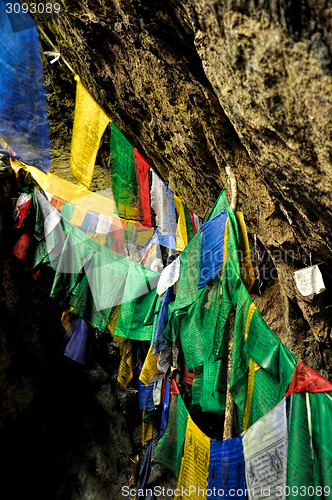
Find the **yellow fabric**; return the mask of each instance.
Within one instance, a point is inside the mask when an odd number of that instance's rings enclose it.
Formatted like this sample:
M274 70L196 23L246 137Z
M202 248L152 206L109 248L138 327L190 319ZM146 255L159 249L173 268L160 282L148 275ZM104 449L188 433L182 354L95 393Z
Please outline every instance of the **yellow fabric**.
M156 353L154 356L152 353L152 346L150 346L143 365L139 378L146 386L150 383L155 375L163 373L157 369L157 362L159 354L160 353Z
M142 424L142 445L144 446L145 443L151 439L152 439L153 435L153 424L151 423L149 424L144 421L145 413L145 411L143 411Z
M181 464L177 487L180 491L179 499L186 499L189 497L184 493L182 496L182 491L187 490L191 487L190 493L190 499L195 500L195 499L202 500L206 499L206 492L208 480L208 473L210 454L210 439L203 433L201 431L192 420L190 416L188 416L188 423L186 431L186 436L185 440L184 453Z
M72 315L73 306L68 306L64 311L62 315L61 320L62 325L66 331L69 326Z
M76 207L72 215L70 222L74 225L78 227L80 227L82 224L84 220L86 213L86 208L85 210L80 207Z
M111 199L90 191L81 185L77 185L56 176L50 173L46 174L37 169L38 168L28 166L20 162L21 167L30 172L31 174L44 191L84 209L84 214L89 209L119 219L115 201Z
M227 218L225 227L224 236L224 248L223 261L222 266L221 277L222 279L223 274L224 266L228 258L228 252L227 245L228 247L229 228L229 219Z
M135 242L135 244L140 246L144 248L148 240L152 237L154 233L154 229L142 226L140 223L136 223L135 226L135 235L137 235Z
M251 289L255 280L255 275L254 270L252 265L251 254L247 232L244 218L242 212L238 211L236 215L238 223L240 240L240 249L242 253L241 272L243 282L249 292Z
M82 83L78 75L74 77L77 83L74 120L71 147L70 167L75 178L81 183L88 188L91 182L97 153L100 141L107 125L110 121L110 119L88 91Z
M100 244L104 246L106 243L106 235L100 233L96 233L95 235L94 233L93 239L100 243Z
M48 192L66 201L71 201L91 193L88 189L81 185L77 185L56 176L50 173L46 174L38 169L20 162L20 166L26 170L30 172L33 177L38 183L44 191Z
M176 233L176 251L183 251L186 246L187 246L188 242L185 215L183 205L181 199L174 195L175 208L178 215L178 219Z
M112 316L110 321L107 326L112 335L114 339L117 343L119 348L121 358L120 363L118 370L118 374L117 379L120 384L125 388L133 378L133 373L135 369L138 364L138 354L137 350L134 346L133 341L124 337L113 335L118 321L121 307L119 304Z
M249 367L248 382L247 395L246 404L243 423L243 430L246 430L248 425L250 415L252 398L254 386L254 380L255 372L259 370L261 368L259 364L251 358L250 359Z
M245 336L244 334L245 340L246 341L247 339L249 330L252 317L256 309L256 307L254 303L252 302L249 307L246 321Z

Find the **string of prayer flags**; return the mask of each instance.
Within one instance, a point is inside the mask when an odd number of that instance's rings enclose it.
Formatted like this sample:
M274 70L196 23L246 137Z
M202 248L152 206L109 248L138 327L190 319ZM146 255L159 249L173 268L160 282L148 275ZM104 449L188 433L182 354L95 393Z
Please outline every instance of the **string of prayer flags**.
M256 499L260 500L268 497L277 498L277 493L280 492L280 498L285 499L285 494L287 467L287 457L288 437L286 413L286 399L284 398L280 403L243 433L243 446L245 461L245 467L247 490L249 496L249 500Z
M299 361L298 362L295 367L294 373L292 378L287 392L285 396L292 394L304 392L316 393L319 392L327 392L332 391L332 383L317 373L312 369L310 367Z
M168 421L165 429L156 447L154 458L154 462L158 463L169 469L178 477L179 474L183 452L183 445L185 440L187 423L189 414L181 397L177 389L177 394L173 393L170 404L169 409Z
M75 75L75 80L77 83L74 120L71 145L70 164L71 171L75 178L87 188L88 188L91 182L100 141L110 120L109 118L82 83L79 76Z
M211 439L210 453L209 470L207 492L212 494L207 494L207 500L217 499L222 497L227 499L232 498L239 500L246 499L245 474L245 466L242 441L242 437L241 436L221 441ZM219 495L218 491L223 493Z
M1 89L0 102L0 152L16 158L22 158L28 163L46 172L50 169L50 150L49 127L47 113L47 105L43 81L43 73L40 55L38 33L36 25L31 16L27 15L30 27L19 32L12 28L17 27L14 21L14 15L18 22L19 15L14 13L11 18L12 26L6 12L5 2L0 2L0 33L3 50L0 55L0 85Z
M118 213L121 218L133 220L144 220L144 215L141 198L139 181L137 175L135 155L134 149L112 121L111 128L110 145L112 192L117 205ZM146 180L143 181L144 176L141 178L146 187ZM146 193L144 193L146 199Z
M206 499L206 495L208 480L208 473L210 453L210 440L197 426L193 421L189 415L188 420L186 434L184 450L178 481L177 487L180 491L179 499L185 499L187 496L184 491L190 492L190 498L195 500Z
M149 179L149 175L150 167L148 163L139 152L138 152L136 148L134 150L135 154L137 170L142 206L144 217L144 222L141 223L148 227L152 227L151 217L150 200Z
M156 214L156 222L161 236L167 236L176 237L177 227L175 208L174 196L172 192L153 170L152 173L151 200L151 205Z

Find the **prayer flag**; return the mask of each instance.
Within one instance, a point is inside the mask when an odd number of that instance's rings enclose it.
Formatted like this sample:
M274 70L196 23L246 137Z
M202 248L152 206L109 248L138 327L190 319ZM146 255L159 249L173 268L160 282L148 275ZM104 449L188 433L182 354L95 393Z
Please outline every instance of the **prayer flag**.
M227 218L227 211L225 210L202 225L201 232L201 248L200 273L198 283L198 288L201 288L209 282L212 278L220 277L222 268L224 251L224 235Z
M75 178L87 188L88 188L91 182L96 158L100 141L110 120L109 118L82 83L78 75L74 77L77 83L74 120L71 147L70 163L71 171Z
M180 470L183 451L183 444L185 440L187 423L189 414L179 393L173 395L170 402L168 420L166 427L158 443L154 457L154 462L156 462L171 470L174 474L178 476Z
M136 163L134 149L126 138L119 130L116 125L112 121L110 141L111 167L112 192L117 205L118 213L121 218L135 220L144 220L139 183L136 168Z
M143 224L148 227L152 227L151 218L150 200L149 177L149 173L150 167L148 163L139 152L134 148L135 154L137 170L140 191L144 220Z
M26 162L44 171L48 172L50 164L50 150L49 127L47 115L47 105L44 88L42 65L41 61L37 28L32 18L27 13L29 28L19 31L19 26L11 26L6 9L5 2L0 2L0 33L2 48L0 55L0 152L15 158L21 158ZM10 21L13 21L14 14L17 20L19 16L14 13Z
M188 242L186 223L186 220L182 201L174 194L174 199L175 207L178 217L177 227L176 232L176 237L177 245L176 250L181 251L187 246Z
M246 498L245 473L245 467L242 440L241 436L229 439L223 441L219 441L214 439L211 440L209 468L208 483L207 489L212 493L206 496L208 500L223 498L241 500ZM222 495L218 495L218 491L223 491Z
M190 498L196 500L206 499L206 493L208 481L208 472L210 453L210 440L197 426L193 421L189 415L186 433L185 445L177 487L180 491L179 499L186 499L187 495L183 492L186 490L191 492Z
M280 403L243 433L243 445L245 461L245 471L247 487L247 491L250 499L262 500L268 497L286 499L285 492L287 468L287 456L288 438L286 414L286 399L284 398ZM280 491L280 496L276 494Z
M156 222L161 236L171 236L176 237L177 227L175 209L174 196L172 192L153 170L152 173L151 201L151 205L156 214Z
M287 392L285 396L292 394L304 392L316 393L319 392L327 392L332 391L332 384L328 380L317 373L312 369L310 367L299 361L298 362L295 367L294 373L292 378Z

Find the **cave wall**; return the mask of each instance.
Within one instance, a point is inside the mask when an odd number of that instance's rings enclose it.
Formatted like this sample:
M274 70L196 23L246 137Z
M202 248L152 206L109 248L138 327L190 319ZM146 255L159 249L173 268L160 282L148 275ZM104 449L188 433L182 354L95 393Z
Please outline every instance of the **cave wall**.
M306 265L320 263L327 284L331 278L331 112L331 3L307 1L250 1L232 0L220 2L210 0L124 1L115 0L82 2L74 0L62 3L61 14L48 17L37 15L36 20L95 97L130 140L159 172L171 188L193 210L204 217L223 186L230 195L224 166L229 165L236 175L239 191L239 208L243 211L250 235L256 234L263 256L271 260L277 271L278 280L265 277L266 286L274 286L281 305L280 336L293 353L305 361L307 346L303 341L309 338L322 350L329 349L331 337L331 310L328 292L310 299L302 297L296 289L292 276L293 271ZM49 64L44 58L54 146L57 152L69 149L73 116L75 87L72 75L63 63ZM98 159L92 188L109 183L109 137L106 133ZM314 368L332 374L331 360L328 354L325 362L321 355ZM43 48L49 50L48 42L41 36ZM297 319L302 328L296 329Z
M252 297L267 323L296 356L332 381L331 318L332 243L331 162L331 98L332 2L308 0L166 0L160 1L118 0L64 1L59 14L34 16L37 22L127 138L148 160L187 206L204 218L222 188L231 195L224 166L231 166L237 178L239 208L243 211L252 244L256 235L258 249L254 263L260 278L253 289ZM1 386L5 396L2 413L3 429L10 429L5 449L14 464L22 438L26 446L18 464L21 471L28 461L35 431L41 457L53 452L55 458L44 463L40 492L50 481L55 483L54 498L119 498L119 485L137 474L136 454L140 453L139 436L140 417L137 410L128 420L136 394L124 392L116 382L117 351L107 338L101 336L97 344L95 369L84 371L67 362L57 350L62 334L59 308L42 294L26 271L12 260L5 244L2 251L1 298L2 323ZM53 154L52 171L69 179L69 153L75 96L74 77L62 61L50 65L44 54L45 81L49 108ZM314 297L302 297L295 287L292 272L311 263L321 267L327 291ZM110 186L109 132L103 137L92 184L93 191ZM12 498L23 498L24 486L14 486ZM53 50L41 34L42 50ZM26 471L24 478L33 487L34 480ZM43 424L45 420L47 428L43 445Z

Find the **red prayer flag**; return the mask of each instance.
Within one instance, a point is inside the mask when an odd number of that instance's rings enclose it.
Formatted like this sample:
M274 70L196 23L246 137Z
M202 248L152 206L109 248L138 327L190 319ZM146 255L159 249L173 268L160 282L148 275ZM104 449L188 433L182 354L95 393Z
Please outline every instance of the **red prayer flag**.
M173 395L180 394L180 392L177 384L175 378L172 378L171 383L171 399Z
M150 167L148 163L139 152L138 152L136 148L134 150L135 154L138 178L140 190L141 200L143 210L144 218L144 223L142 220L141 224L145 226L151 227L151 217L150 202L149 179L149 171Z
M187 368L186 363L184 363L183 368L183 381L188 384L192 386L195 375L195 369L194 367L193 372L189 372Z
M53 196L51 201L51 205L58 211L60 211L61 208L64 203L64 200L54 195Z
M12 250L12 253L21 260L26 266L31 273L33 278L37 279L38 276L40 271L33 271L33 270L29 264L28 257L26 252L32 239L32 235L30 231L28 229L19 239L16 243Z
M289 386L288 390L285 395L286 396L290 395L290 394L306 392L312 393L327 392L332 391L332 384L326 379L317 373L312 369L308 366L301 362L298 362L294 369L294 373Z
M13 227L13 229L16 228L20 228L22 224L22 223L26 216L30 207L31 199L29 199L29 200L22 204L17 207L17 221Z
M195 235L197 232L197 231L195 223L194 216L193 212L189 209L188 208L189 212L192 222L194 233Z

